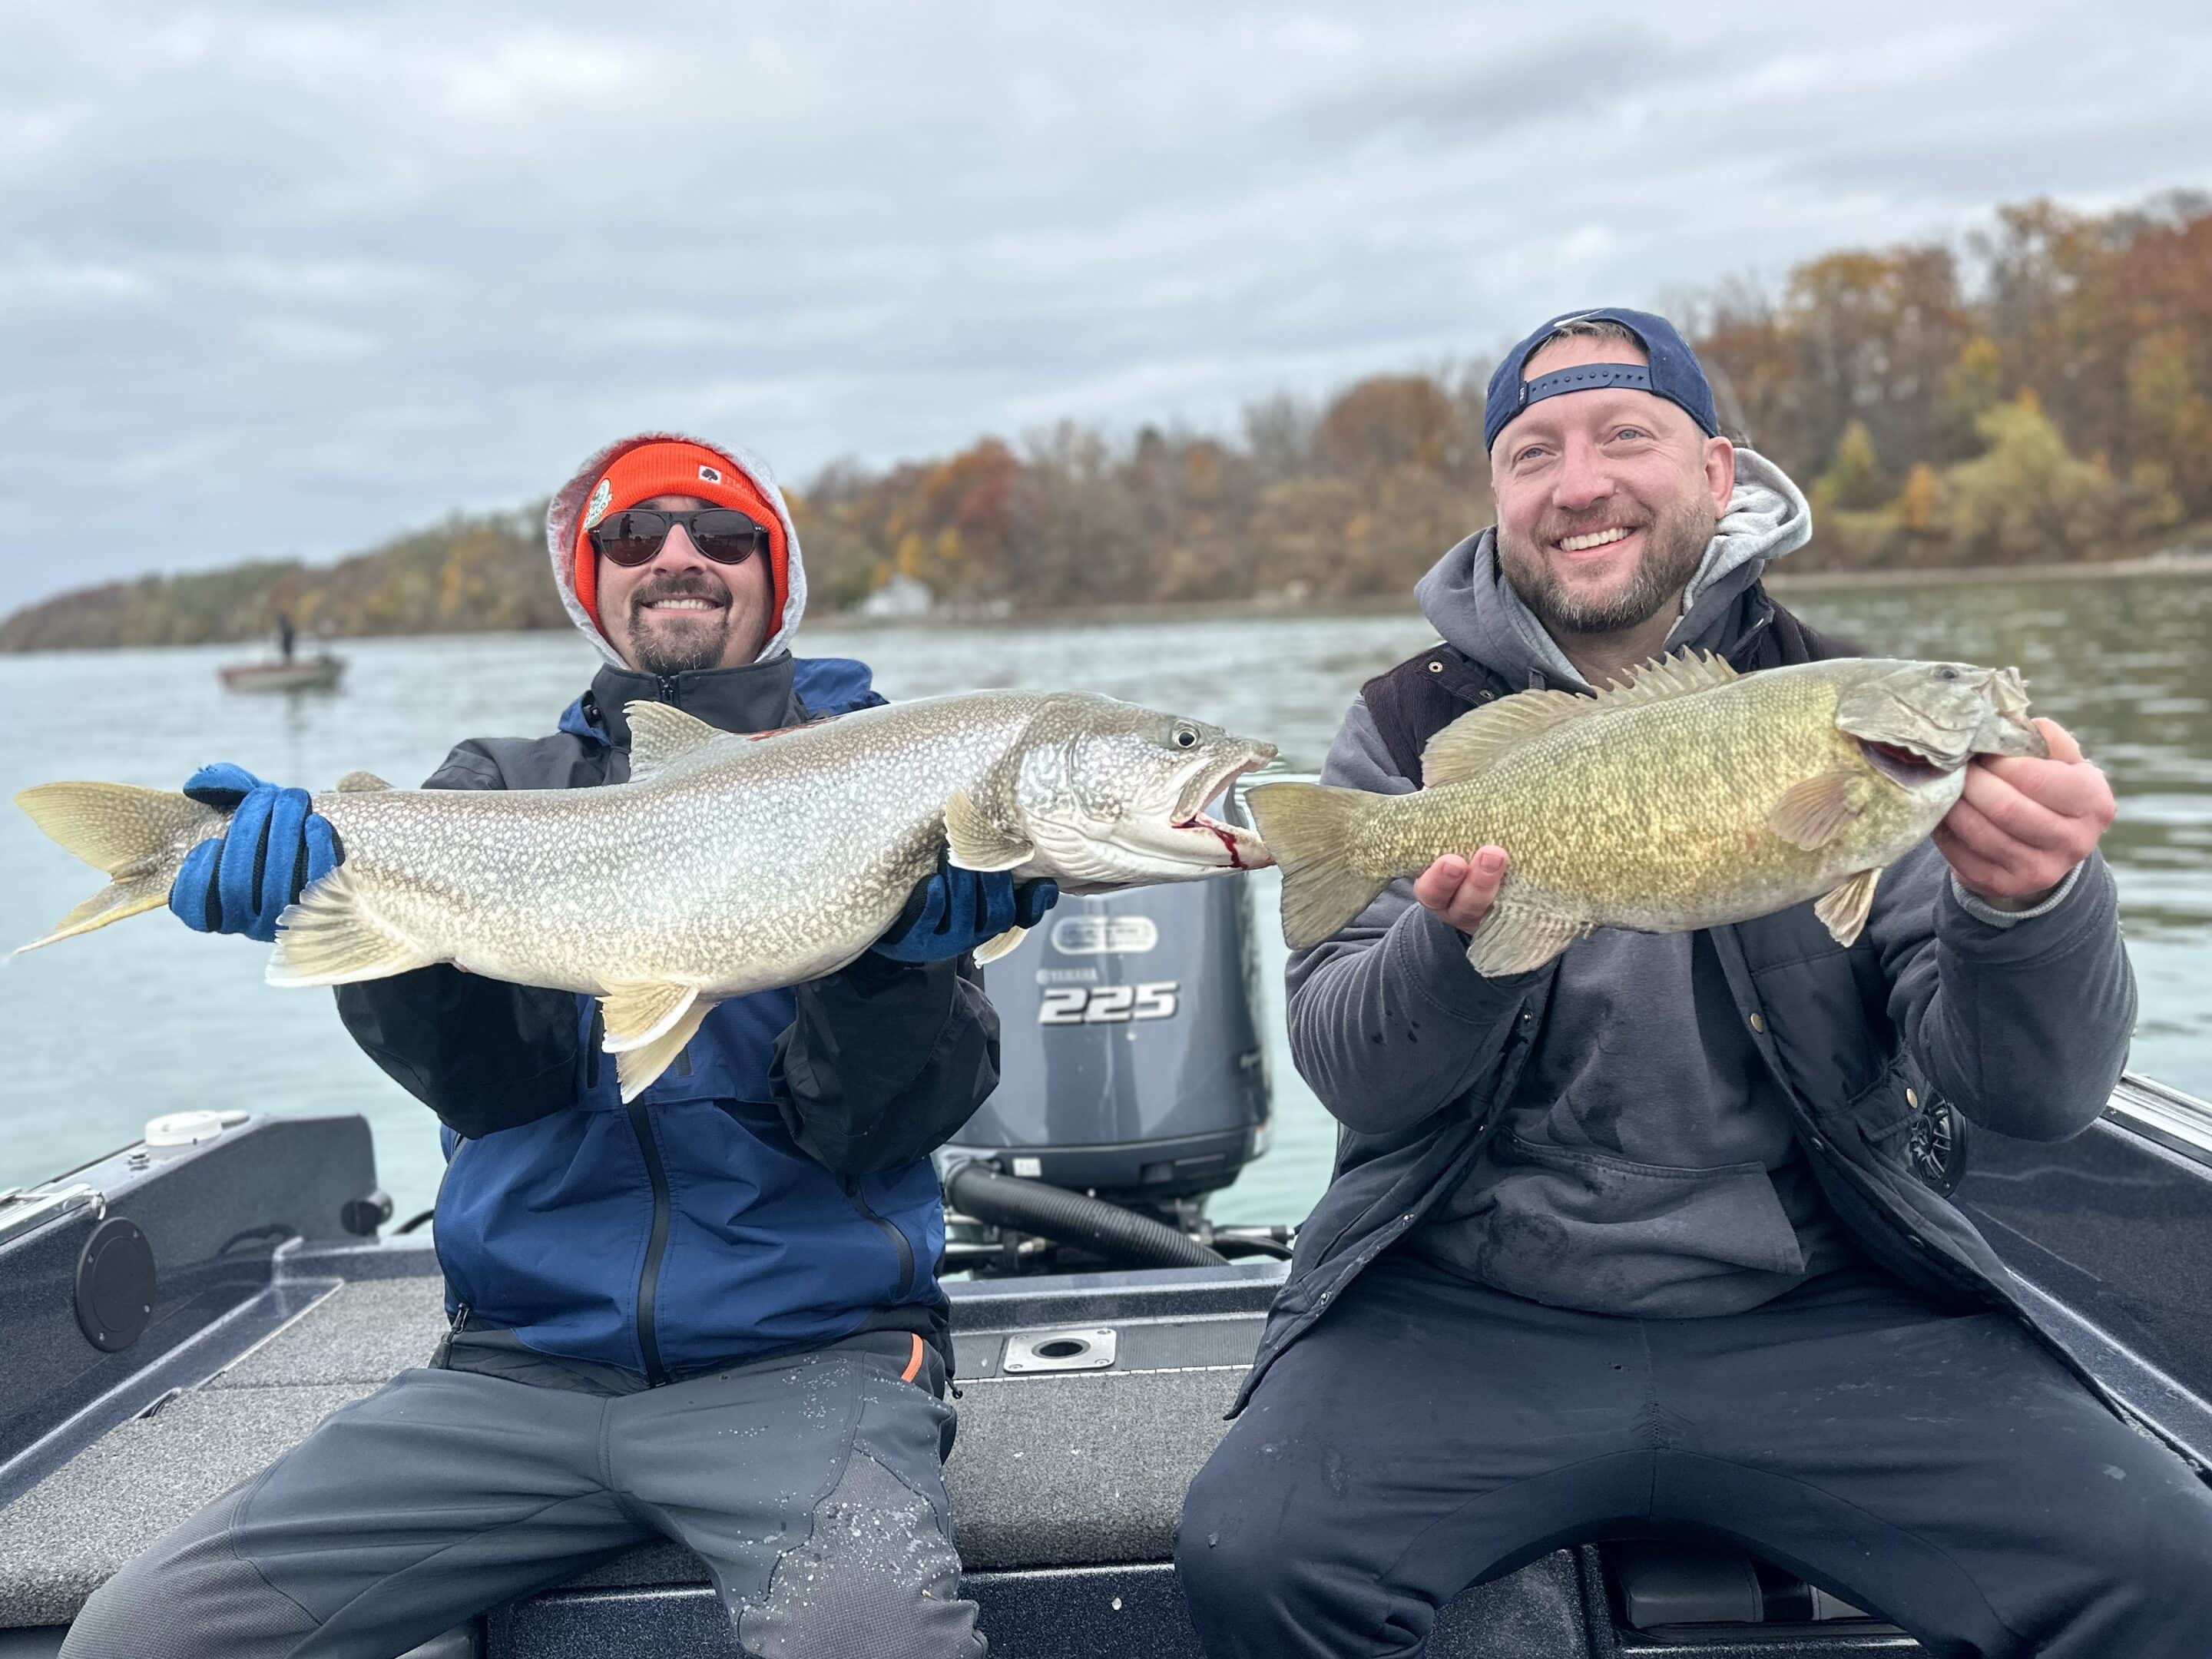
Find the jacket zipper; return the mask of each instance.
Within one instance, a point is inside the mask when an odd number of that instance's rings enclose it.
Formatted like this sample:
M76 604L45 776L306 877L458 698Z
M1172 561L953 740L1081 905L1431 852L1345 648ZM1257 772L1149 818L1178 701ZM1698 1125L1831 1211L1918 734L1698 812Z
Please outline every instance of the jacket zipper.
M896 1252L900 1272L894 1298L904 1297L911 1289L915 1276L915 1264L913 1249L902 1231L893 1223L873 1210L862 1196L858 1178L847 1177L844 1183L848 1200L860 1214L881 1229L893 1243Z
M647 1108L641 1101L633 1101L626 1109L640 1146L653 1194L653 1212L645 1261L640 1275L636 1316L639 1340L648 1386L659 1387L672 1381L664 1366L658 1342L655 1316L658 1280L670 1227L671 1198L665 1167L648 1118Z
M646 1255L638 1282L636 1321L640 1349L649 1388L664 1386L671 1380L665 1370L658 1341L656 1312L658 1282L670 1228L671 1197L665 1170L644 1102L633 1100L626 1109L653 1190L653 1210ZM659 700L669 706L679 705L677 681L667 676L655 676ZM592 1025L592 1054L590 1064L594 1083L599 1067L600 1016L595 1012Z

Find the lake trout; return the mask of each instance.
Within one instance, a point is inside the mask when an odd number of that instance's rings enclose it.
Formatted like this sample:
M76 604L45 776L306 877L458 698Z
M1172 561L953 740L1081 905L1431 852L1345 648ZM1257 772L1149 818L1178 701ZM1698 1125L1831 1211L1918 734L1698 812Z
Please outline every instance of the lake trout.
M1393 879L1422 872L1440 856L1498 844L1510 860L1494 907L1472 935L1468 957L1486 976L1540 968L1596 926L1656 933L1696 930L1750 919L1817 897L1816 913L1837 941L1849 945L1862 931L1881 871L1928 835L1958 799L1973 754L2047 756L2017 672L1954 664L1848 658L1740 675L1718 656L1686 653L1647 665L1595 697L1544 690L1508 696L1464 715L1429 740L1419 793L1396 796L1290 782L1254 787L1246 796L1258 830L1283 871L1282 923L1289 946L1303 950L1338 932Z
M362 773L311 799L340 837L343 860L283 913L266 977L274 985L326 986L379 978L443 962L501 980L599 995L626 1102L669 1066L718 1001L826 975L853 961L884 933L943 853L958 867L1054 880L1074 893L1211 876L1272 862L1254 835L1202 811L1238 776L1273 759L1274 749L1196 722L1085 693L967 693L870 709L773 734L726 734L665 704L629 703L631 781L600 788L533 791L398 790ZM161 905L189 849L223 830L228 814L177 793L108 783L57 782L23 790L15 799L49 836L113 879L30 950ZM1016 929L988 943L978 960L1002 954L1021 937Z

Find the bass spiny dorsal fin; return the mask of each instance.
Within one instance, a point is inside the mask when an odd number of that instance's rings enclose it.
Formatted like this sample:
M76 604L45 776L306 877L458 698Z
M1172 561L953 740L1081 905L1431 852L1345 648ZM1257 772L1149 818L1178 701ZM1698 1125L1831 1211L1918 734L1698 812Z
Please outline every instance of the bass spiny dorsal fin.
M1741 677L1723 658L1708 652L1685 651L1623 671L1619 682L1598 692L1598 704L1607 708L1656 702L1696 694L1729 684Z
M1423 787L1431 788L1466 781L1487 770L1508 752L1547 731L1597 711L1599 702L1564 690L1532 690L1505 697L1462 715L1435 734L1425 748L1422 757Z
M624 705L630 732L630 768L632 781L642 781L725 734L691 715L665 703L634 701Z

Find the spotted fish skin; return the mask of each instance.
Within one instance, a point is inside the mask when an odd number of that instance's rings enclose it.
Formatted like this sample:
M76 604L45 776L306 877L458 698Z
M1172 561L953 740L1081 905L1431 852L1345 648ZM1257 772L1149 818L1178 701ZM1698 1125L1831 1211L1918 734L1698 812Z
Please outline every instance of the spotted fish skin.
M868 709L779 733L724 733L662 704L630 704L632 781L601 788L541 791L394 790L359 774L311 801L339 834L343 861L283 914L268 976L274 984L339 985L443 962L504 981L602 995L609 1050L622 1054L625 1097L647 1086L716 1001L821 976L849 963L879 938L948 848L953 864L1055 880L1075 892L1208 877L1271 862L1251 832L1208 817L1201 809L1239 775L1273 759L1273 749L1198 722L1080 692L975 692ZM53 838L115 878L39 945L158 905L191 847L223 830L225 815L165 792L71 782L26 790L16 799Z
M315 795L313 805L337 829L359 909L427 957L514 982L595 993L615 983L682 982L722 998L800 981L844 966L878 938L937 860L946 802L956 790L973 790L1017 740L1028 710L1012 697L963 708L922 702L871 710L760 739L720 734L659 766L637 763L631 783L596 789L496 792L418 791Z
M1431 741L1420 792L1389 797L1288 784L1255 788L1248 798L1261 833L1284 867L1284 929L1291 948L1306 948L1340 927L1391 880L1425 870L1439 857L1496 843L1510 860L1495 908L1470 940L1469 957L1486 973L1521 972L1542 964L1595 926L1662 933L1723 926L1820 897L1823 920L1840 939L1855 939L1880 872L1927 836L1958 799L1973 753L2046 753L2016 673L1965 665L1836 659L1740 677L1717 657L1680 657L1639 670L1625 686L1590 697L1547 690L1504 699L1467 715Z

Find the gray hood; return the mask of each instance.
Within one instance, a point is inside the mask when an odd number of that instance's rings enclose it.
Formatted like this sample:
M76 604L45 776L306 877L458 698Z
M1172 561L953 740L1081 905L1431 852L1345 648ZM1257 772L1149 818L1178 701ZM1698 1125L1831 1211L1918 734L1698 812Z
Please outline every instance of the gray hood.
M1738 447L1735 491L1698 569L1686 590L1684 613L1668 637L1666 649L1724 648L1738 598L1759 579L1767 563L1803 546L1813 532L1810 509L1802 492L1778 466L1748 448ZM1509 681L1589 690L1540 623L1507 584L1496 558L1494 527L1455 544L1416 586L1419 608L1443 640Z
M763 663L788 650L804 613L807 588L797 530L785 498L766 464L744 448L669 431L647 431L617 441L590 456L547 503L546 538L555 582L572 622L610 666L629 672L629 665L601 631L598 621L580 601L568 565L579 524L595 483L620 456L644 444L668 440L690 443L721 455L732 469L745 476L778 516L785 539L784 601L781 614L755 661Z

